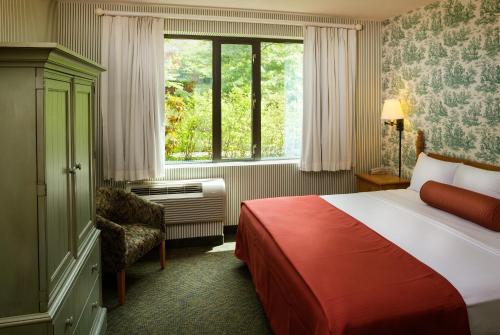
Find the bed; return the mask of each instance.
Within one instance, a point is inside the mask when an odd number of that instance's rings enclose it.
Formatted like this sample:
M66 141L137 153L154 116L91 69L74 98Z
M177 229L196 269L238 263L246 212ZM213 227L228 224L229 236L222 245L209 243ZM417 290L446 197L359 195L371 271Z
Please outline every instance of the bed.
M428 206L421 200L418 192L408 189L351 194L263 199L243 203L237 237L236 255L247 264L258 295L274 333L279 334L468 334L477 335L500 334L500 234L441 210ZM499 167L460 160L461 163L498 171ZM421 133L417 142L417 153L423 150L423 137ZM431 154L435 158L452 162L457 159Z

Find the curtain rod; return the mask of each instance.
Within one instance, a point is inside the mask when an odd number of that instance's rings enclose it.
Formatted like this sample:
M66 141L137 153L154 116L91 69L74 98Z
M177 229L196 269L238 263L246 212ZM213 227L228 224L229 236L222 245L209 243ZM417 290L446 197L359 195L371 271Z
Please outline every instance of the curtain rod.
M341 28L357 30L362 30L363 26L360 24L351 25L347 24L339 24L316 22L305 22L286 20L272 20L252 18L231 17L223 16L214 16L192 15L169 13L162 14L143 12L132 12L112 11L104 10L100 8L97 8L94 13L99 16L105 15L114 16L124 16L147 17L151 17L167 19L186 20L211 21L243 23L265 24L280 25L303 26L330 27L335 28Z

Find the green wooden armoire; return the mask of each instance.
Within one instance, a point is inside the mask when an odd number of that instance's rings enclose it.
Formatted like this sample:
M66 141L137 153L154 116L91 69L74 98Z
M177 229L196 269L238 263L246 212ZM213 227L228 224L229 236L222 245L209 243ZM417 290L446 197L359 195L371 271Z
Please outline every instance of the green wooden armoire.
M106 310L102 306L99 232L93 225L95 215L94 196L95 185L93 171L94 162L93 133L95 102L94 94L95 80L104 68L54 43L0 44L0 334L102 334L106 327Z

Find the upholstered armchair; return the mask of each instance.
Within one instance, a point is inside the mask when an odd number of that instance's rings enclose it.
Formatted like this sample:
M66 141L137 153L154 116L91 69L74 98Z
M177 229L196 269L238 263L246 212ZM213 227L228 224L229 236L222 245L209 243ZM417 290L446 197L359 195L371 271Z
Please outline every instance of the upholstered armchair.
M163 207L120 189L108 188L98 188L96 195L96 220L97 228L101 230L102 271L116 273L117 277L118 296L119 304L123 305L125 301L125 269L154 248L159 246L160 265L163 270L165 263L165 248L166 228L163 213Z

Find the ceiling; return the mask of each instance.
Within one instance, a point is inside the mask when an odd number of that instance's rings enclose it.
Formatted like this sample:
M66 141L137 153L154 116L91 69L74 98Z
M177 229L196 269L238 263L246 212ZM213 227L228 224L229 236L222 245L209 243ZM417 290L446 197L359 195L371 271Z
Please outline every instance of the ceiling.
M333 16L337 16L379 20L402 14L430 3L436 0L250 0L148 0L101 0L98 2L122 2L147 3L193 6L214 7L248 9L265 10L288 12L308 13ZM83 2L87 0L79 0Z

